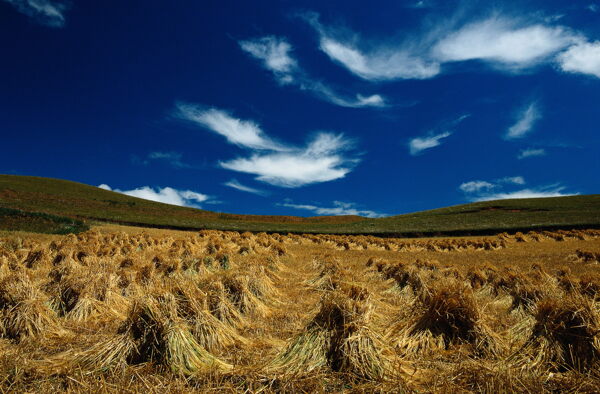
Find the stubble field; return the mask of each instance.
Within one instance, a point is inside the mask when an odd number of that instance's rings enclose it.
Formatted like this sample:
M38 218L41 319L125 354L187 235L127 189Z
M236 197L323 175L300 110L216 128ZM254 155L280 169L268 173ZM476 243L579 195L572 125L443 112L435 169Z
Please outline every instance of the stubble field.
M183 232L102 225L79 235L60 236L19 233L0 235L0 391L73 391L170 392L204 391L241 392L306 392L331 391L459 392L540 391L596 392L600 386L600 230L583 230L505 234L490 237L401 239L360 236L259 234L217 231Z

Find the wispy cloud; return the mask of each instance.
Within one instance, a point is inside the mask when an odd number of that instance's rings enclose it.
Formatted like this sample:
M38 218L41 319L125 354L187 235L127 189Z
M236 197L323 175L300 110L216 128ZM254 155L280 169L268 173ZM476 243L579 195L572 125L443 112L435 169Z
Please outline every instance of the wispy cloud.
M257 180L276 186L294 188L310 184L330 181L342 178L351 171L356 161L346 158L342 153L349 148L349 143L342 134L319 133L303 148L297 148L289 152L278 152L263 154L258 153L245 158L240 158L219 163L223 168L256 175Z
M319 20L319 15L315 13L306 13L301 16L318 32L320 49L333 61L343 66L356 75L366 80L377 81L399 79L424 79L433 77L440 72L440 66L437 61L425 58L422 53L426 50L421 45L409 40L405 43L393 45L384 44L378 45L371 45L369 49L365 49L366 45L361 44L361 39L359 35L346 29L323 25Z
M384 98L377 94L365 96L358 94L353 95L340 93L335 89L319 80L309 77L307 73L298 66L298 62L293 58L292 53L293 48L284 37L267 36L248 40L244 40L239 42L241 49L248 53L262 63L263 67L272 72L278 82L282 85L293 85L304 91L308 91L317 97L321 99L342 107L358 108L365 107L383 107L387 105Z
M482 60L512 68L522 68L537 64L547 59L552 55L576 41L578 37L568 29L561 27L551 27L540 24L525 24L514 18L496 16L491 18L468 24L439 41L434 47L433 52L436 58L443 62L451 62L471 60Z
M492 181L488 181L476 180L463 183L459 186L460 190L466 193L479 193L492 190L503 186L507 184L523 185L526 183L524 178L521 176L514 176L510 177L505 177L497 179Z
M578 194L565 192L566 187L559 184L537 187L532 187L509 191L504 189L525 185L525 179L521 176L514 176L501 178L491 181L486 181L478 180L466 182L460 185L459 189L464 192L468 200L473 201L482 201L506 199L527 198L556 197Z
M211 196L189 190L179 190L169 187L160 188L155 189L149 186L145 186L130 190L112 189L108 184L102 184L97 187L107 190L139 198L173 205L200 208L199 203L208 203Z
M287 149L282 145L265 136L259 125L251 121L245 121L231 116L228 112L214 108L210 108L192 104L180 103L176 105L177 109L176 115L183 119L194 123L217 133L223 136L231 143L246 148L262 150L271 150L282 151Z
M565 72L585 74L600 78L600 40L592 43L584 42L572 46L557 57L557 59L560 69Z
M409 149L411 155L419 155L422 151L441 145L440 140L449 136L453 133L450 132L444 132L439 134L422 137L415 137L409 141Z
M546 153L545 149L541 148L528 148L520 151L518 155L518 159L522 159L526 158L543 156L547 154Z
M441 145L441 140L448 137L453 134L452 129L463 121L471 116L470 114L465 114L449 122L444 123L428 133L424 136L417 137L410 139L408 144L410 153L412 155L419 155L425 150ZM444 132L437 132L442 128Z
M235 179L231 179L231 180L225 183L224 184L224 185L240 191L246 192L262 196L267 196L269 193L265 191L247 186L242 184L238 181Z
M182 154L175 152L152 152L147 155L148 160L153 160L164 161L168 163L175 168L190 168L192 166L182 161Z
M63 27L65 23L65 18L64 13L67 9L67 6L63 3L55 1L45 0L4 0L15 7L20 12L30 17L39 23L51 27L57 27L55 28Z
M540 198L570 196L571 195L577 195L577 193L562 192L567 188L563 186L551 186L547 187L544 187L533 189L528 188L510 192L503 192L488 194L474 198L473 201L487 201L491 200L514 199Z
M244 40L239 42L240 47L254 57L262 61L265 68L279 74L284 83L291 82L286 80L287 76L296 70L297 66L296 60L292 58L290 53L293 47L284 38L272 36L268 36L251 40Z
M338 201L334 201L332 207L323 207L306 204L296 204L289 202L278 204L282 206L302 210L307 210L315 213L318 215L330 215L334 216L347 215L353 215L371 218L375 218L387 216L387 215L375 211L358 209L356 205L358 204Z
M479 192L483 190L489 190L495 187L496 187L496 185L486 181L481 181L477 180L475 181L471 181L463 183L459 186L460 190L466 193L470 193Z
M224 136L228 142L253 151L249 157L242 157L231 160L223 161L219 163L222 168L255 175L257 180L277 186L284 187L298 187L313 183L326 182L341 178L351 171L358 160L348 158L343 154L352 147L352 141L341 134L326 132L320 132L315 134L305 147L301 147L280 143L276 143L266 135L256 123L236 118L225 111L189 104L177 104L179 115L197 124Z
M403 33L403 39L385 40L366 39L359 34L346 28L325 25L320 22L318 13L306 13L301 15L319 33L319 48L333 61L361 78L372 81L380 81L402 79L430 79L440 74L444 64L474 60L482 61L498 68L516 72L543 63L550 62L557 53L581 40L582 35L562 26L554 26L537 21L503 15L495 15L477 20L469 20L458 23L463 17L451 16L439 21L432 29ZM426 2L418 2L414 5L426 5Z
M505 135L505 139L518 139L524 137L531 132L535 124L543 116L536 101L531 103L517 113L516 122L510 127L509 127Z

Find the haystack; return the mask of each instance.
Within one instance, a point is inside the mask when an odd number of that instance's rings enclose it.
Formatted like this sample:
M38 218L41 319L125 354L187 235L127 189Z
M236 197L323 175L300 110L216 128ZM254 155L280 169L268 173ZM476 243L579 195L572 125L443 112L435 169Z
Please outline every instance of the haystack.
M325 367L335 372L347 374L352 377L373 380L384 378L390 371L390 361L382 355L378 338L369 327L369 323L372 311L372 307L367 290L356 286L352 286L345 289L332 292L326 295L321 301L320 308L318 312L302 333L292 340L288 345L267 367L270 372L293 375L307 373Z
M178 316L175 297L170 296L163 297L149 297L136 301L131 308L127 319L120 328L115 336L110 337L98 342L86 350L75 354L69 352L65 355L55 357L56 360L71 359L73 364L86 369L97 370L107 370L117 368L129 364L151 363L158 366L167 368L174 373L188 376L215 371L228 371L233 367L214 356L198 343L192 334L186 321Z
M414 356L439 352L461 344L470 344L476 354L496 354L499 348L497 336L483 322L471 288L463 283L451 280L447 280L426 291L422 292L412 307L413 310L408 321L402 320L395 323L390 330L387 336L405 356Z
M0 335L13 340L20 341L25 338L37 337L43 334L52 332L58 330L58 325L56 317L53 311L47 306L45 297L33 285L26 277L18 275L11 275L4 278L0 283Z
M592 302L579 294L565 298L547 297L538 302L535 309L535 323L530 337L519 353L521 360L529 366L545 366L560 370L569 369L588 370L597 365L600 358L600 317Z

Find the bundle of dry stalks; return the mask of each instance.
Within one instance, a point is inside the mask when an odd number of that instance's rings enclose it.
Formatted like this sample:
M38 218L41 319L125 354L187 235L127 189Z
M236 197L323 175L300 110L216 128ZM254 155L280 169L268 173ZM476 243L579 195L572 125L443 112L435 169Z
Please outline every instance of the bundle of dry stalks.
M369 292L365 289L355 285L327 293L321 301L319 311L301 334L291 341L284 351L279 354L268 366L268 371L288 375L304 374L325 367L333 371L343 373L356 378L375 380L381 379L390 374L390 360L383 356L380 347L380 342L376 334L369 327L372 308Z
M25 338L32 338L58 331L59 327L55 314L47 305L46 300L42 293L28 280L26 276L13 274L3 278L0 282L0 335L16 341L20 341Z
M565 298L547 297L538 302L535 308L535 323L530 337L517 355L521 362L530 367L548 367L559 370L569 369L588 370L597 365L600 358L600 318L593 302L579 295L573 295Z
M127 319L118 330L117 334L97 342L87 349L80 352L69 351L54 357L52 363L54 367L66 367L73 364L86 370L108 370L122 367L127 364L151 363L160 367L166 367L174 373L188 376L215 371L228 371L233 367L214 356L198 343L192 334L186 321L178 316L177 309L177 302L173 296L166 295L161 297L148 297L138 300L132 305Z
M499 337L482 321L481 314L474 298L472 289L466 284L452 280L445 280L426 292L422 292L412 307L413 310L408 321L404 320L395 323L391 328L387 336L397 347L401 353L407 356L416 356L438 352L457 345L470 344L477 355L496 355L500 349Z
M205 278L202 282L199 283L199 288L207 294L207 304L208 310L215 318L231 327L240 328L244 327L246 324L245 320L238 310L229 299L228 294L222 282L215 276Z

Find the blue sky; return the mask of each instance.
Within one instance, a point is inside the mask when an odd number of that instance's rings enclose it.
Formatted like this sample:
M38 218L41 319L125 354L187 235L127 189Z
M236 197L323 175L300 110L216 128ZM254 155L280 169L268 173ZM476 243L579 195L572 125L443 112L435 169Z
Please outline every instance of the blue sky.
M372 217L403 213L487 199L599 193L600 45L600 1L335 1L104 1L0 0L0 27L3 52L0 67L0 128L2 135L0 172L68 179L160 201L231 213L300 215L358 214Z

